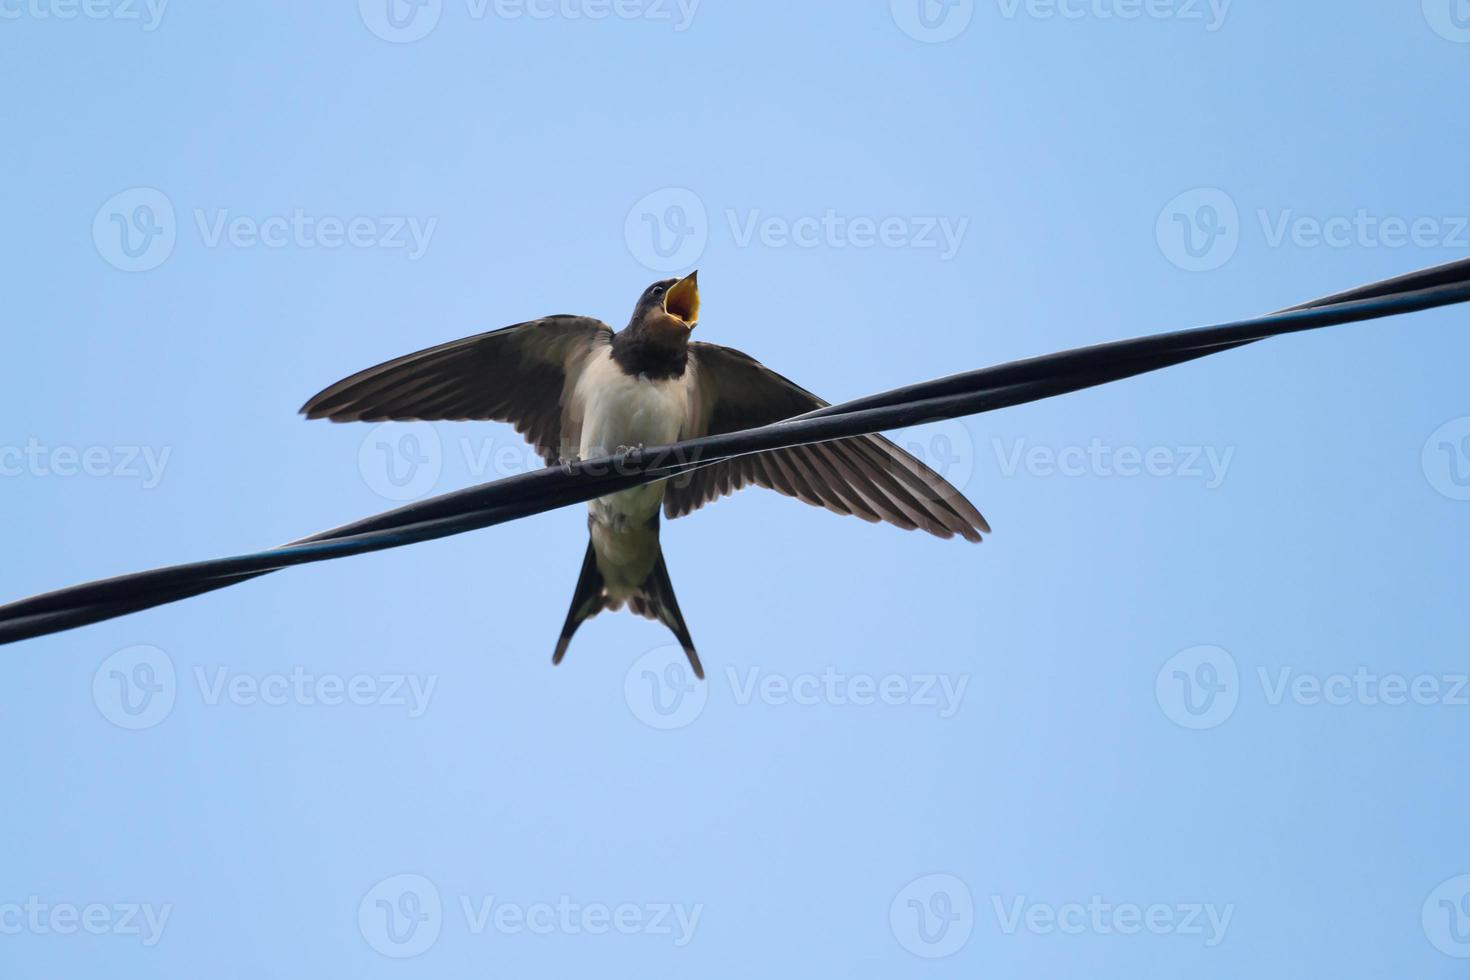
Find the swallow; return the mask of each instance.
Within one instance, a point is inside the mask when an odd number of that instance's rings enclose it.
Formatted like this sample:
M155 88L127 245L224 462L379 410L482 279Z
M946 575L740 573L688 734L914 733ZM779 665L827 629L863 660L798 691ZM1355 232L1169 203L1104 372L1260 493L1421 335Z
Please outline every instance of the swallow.
M559 314L456 340L371 367L325 388L300 409L307 418L344 422L490 420L513 424L549 466L609 456L633 447L653 446L771 424L826 406L826 402L738 350L689 339L699 321L700 297L696 273L653 283L640 295L627 326L617 331L596 318ZM752 483L840 514L975 542L991 529L975 506L938 474L882 436L870 435L753 454L701 467L683 475L592 500L588 504L589 543L552 662L560 664L579 625L602 611L624 608L665 625L680 643L697 677L705 673L677 601L660 545L660 517L678 518Z

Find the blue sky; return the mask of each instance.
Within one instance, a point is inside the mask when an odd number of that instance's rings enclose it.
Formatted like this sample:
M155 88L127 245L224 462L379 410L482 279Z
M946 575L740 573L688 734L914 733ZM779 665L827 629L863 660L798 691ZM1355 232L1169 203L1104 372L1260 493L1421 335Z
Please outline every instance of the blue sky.
M897 436L965 489L996 529L978 548L869 525L752 489L664 527L667 562L711 679L688 685L660 626L610 614L584 625L561 668L548 663L584 549L584 518L573 510L400 551L290 571L188 602L6 649L0 721L11 789L0 802L0 974L6 977L776 975L1012 977L1464 976L1470 951L1470 804L1454 754L1469 730L1470 410L1464 309L1268 342L1149 377ZM5 599L144 567L255 549L535 464L507 426L331 426L294 415L307 396L351 371L434 343L551 312L589 313L620 326L650 280L700 267L703 339L739 347L833 401L1053 349L1250 315L1470 253L1465 133L1447 111L1470 70L1470 7L1460 0L1399 4L1161 0L903 0L801 5L685 0L375 0L333 4L0 0L7 331L0 437Z

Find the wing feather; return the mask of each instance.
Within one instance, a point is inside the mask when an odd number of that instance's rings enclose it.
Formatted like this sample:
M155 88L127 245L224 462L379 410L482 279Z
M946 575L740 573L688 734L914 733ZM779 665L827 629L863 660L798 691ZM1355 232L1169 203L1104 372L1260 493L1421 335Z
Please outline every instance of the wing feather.
M975 542L991 529L981 514L963 494L931 469L884 437L873 435L761 453L720 462L669 482L665 498L665 514L671 518L682 516L751 482L840 514L854 515L871 522L884 521L906 529L921 529L944 539L958 535ZM698 341L689 346L695 409L681 438L724 433L773 423L822 407L827 403L739 351Z
M310 419L325 418L335 422L405 420L492 420L513 423L549 465L565 455L563 443L571 443L573 453L578 438L567 412L573 388L588 355L609 343L613 330L597 319L575 316L552 316L457 340L385 362L345 378L312 397L300 411Z

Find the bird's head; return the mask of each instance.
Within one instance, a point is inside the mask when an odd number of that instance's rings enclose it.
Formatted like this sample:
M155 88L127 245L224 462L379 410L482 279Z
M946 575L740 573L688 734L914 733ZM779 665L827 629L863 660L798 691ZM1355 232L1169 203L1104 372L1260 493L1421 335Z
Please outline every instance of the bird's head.
M646 331L649 336L668 343L683 345L698 322L700 302L696 271L684 278L661 280L650 285L641 295L629 326Z

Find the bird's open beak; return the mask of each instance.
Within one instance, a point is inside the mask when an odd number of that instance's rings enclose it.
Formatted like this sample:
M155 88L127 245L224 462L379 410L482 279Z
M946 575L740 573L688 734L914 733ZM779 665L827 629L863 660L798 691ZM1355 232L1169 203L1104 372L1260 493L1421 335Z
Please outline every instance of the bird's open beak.
M700 301L697 283L697 270L670 287L665 295L664 308L667 313L677 318L692 328L698 321Z

